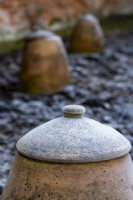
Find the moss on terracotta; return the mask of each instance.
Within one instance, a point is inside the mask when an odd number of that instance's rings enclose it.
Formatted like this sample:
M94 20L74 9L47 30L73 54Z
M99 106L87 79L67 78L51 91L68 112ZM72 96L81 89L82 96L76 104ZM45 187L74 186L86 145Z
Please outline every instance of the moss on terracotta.
M133 15L122 16L118 16L114 15L112 16L104 17L100 19L101 25L105 33L121 32L127 32L133 30Z
M0 41L0 52L10 52L14 50L22 48L24 46L24 42L21 38L21 40L6 40Z

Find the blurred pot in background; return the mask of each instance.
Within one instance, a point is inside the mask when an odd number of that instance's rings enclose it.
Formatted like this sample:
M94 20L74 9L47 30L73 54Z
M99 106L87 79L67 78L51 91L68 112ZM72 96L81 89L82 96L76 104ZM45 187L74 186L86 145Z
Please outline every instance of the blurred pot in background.
M26 38L26 44L23 55L21 67L20 79L20 83L22 91L33 94L37 94L52 93L56 92L62 89L65 85L69 84L70 80L70 73L69 73L67 57L65 49L62 42L61 38L48 31L38 30L39 31L34 31L29 34Z
M104 35L101 27L99 23L97 18L95 16L91 15L84 15L78 20L73 30L70 42L70 50L71 52L80 53L92 53L101 51L103 49L104 41Z

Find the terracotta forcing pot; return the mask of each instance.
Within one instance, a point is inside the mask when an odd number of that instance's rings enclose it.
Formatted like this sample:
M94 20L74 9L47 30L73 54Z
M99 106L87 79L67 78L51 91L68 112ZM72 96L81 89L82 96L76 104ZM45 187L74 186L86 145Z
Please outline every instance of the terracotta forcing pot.
M89 14L81 17L80 18L75 25L73 30L70 42L70 51L74 53L92 53L101 51L103 49L104 41L104 35L101 27L98 20L95 16Z
M37 31L30 33L26 38L26 43L23 55L21 67L20 78L20 86L22 91L33 94L37 94L52 93L56 92L60 90L65 86L70 83L70 74L68 64L67 55L61 39L59 36L53 34L53 33L46 31Z
M130 142L118 132L112 128L102 124L94 120L84 117L85 108L81 106L73 105L71 106L65 106L63 109L64 115L61 117L50 121L32 130L18 141L17 146L18 151L6 185L2 195L2 200L54 200L52 199L60 200L106 200L132 200L133 196L133 165L130 157L128 153L131 147Z

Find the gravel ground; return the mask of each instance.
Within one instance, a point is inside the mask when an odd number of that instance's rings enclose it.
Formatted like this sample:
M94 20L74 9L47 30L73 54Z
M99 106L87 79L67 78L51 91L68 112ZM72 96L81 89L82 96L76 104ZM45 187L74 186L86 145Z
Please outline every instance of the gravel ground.
M19 90L18 76L20 69L21 51L5 54L0 54L0 158L0 193L1 193L7 179L11 165L11 163L16 151L15 145L16 141L31 129L45 122L61 115L61 110L64 105L71 104L81 104L85 106L87 110L86 115L87 116L94 119L111 126L115 128L128 138L133 146L133 44L133 32L122 34L114 34L106 37L105 48L103 52L99 54L87 54L83 55L77 54L78 55L69 54L69 60L72 77L72 84L68 86L60 92L53 95L34 96L22 93ZM133 159L133 147L130 152Z

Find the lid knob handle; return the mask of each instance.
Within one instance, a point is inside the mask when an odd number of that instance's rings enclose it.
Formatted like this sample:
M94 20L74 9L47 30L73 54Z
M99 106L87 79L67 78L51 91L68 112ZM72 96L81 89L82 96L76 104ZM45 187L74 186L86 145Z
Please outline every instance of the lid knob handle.
M64 117L73 118L79 118L83 117L86 110L83 106L77 105L66 105L68 106L64 106L63 109Z

